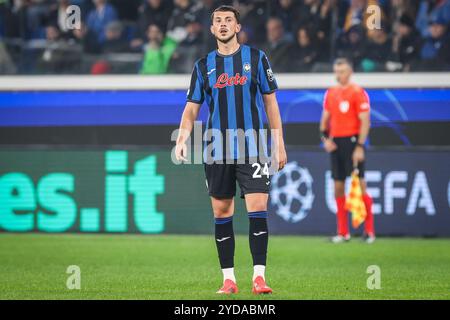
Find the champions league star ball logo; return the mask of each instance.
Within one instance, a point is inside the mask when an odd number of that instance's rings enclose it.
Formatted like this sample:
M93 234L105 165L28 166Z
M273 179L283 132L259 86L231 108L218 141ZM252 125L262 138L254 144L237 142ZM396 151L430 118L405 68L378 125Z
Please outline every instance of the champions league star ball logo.
M308 169L298 166L297 162L290 162L278 173L272 178L272 188L270 192L271 200L271 204L276 207L276 213L287 222L296 223L304 219L307 215L312 206L314 199L312 188L313 179Z

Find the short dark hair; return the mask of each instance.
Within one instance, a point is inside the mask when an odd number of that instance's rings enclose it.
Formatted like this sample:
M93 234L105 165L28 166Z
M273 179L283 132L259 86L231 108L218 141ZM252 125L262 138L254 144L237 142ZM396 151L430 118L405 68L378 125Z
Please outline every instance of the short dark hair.
M213 23L214 13L217 12L233 12L236 20L239 25L240 21L240 14L238 10L232 6L226 5L221 5L212 12L211 17L211 23Z
M334 60L334 65L342 65L346 64L347 65L351 68L353 69L353 67L352 63L348 58L344 57L339 57Z

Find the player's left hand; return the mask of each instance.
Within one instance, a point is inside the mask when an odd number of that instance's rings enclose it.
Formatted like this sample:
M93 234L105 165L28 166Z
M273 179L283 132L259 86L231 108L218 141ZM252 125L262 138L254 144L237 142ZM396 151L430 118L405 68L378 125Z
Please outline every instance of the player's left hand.
M280 147L278 158L278 171L280 171L283 169L287 162L287 154L284 145Z
M187 147L186 143L177 143L175 149L175 156L177 161L182 162L187 162L188 160L186 156L187 154Z
M352 155L352 159L354 167L358 167L357 166L359 163L364 161L365 157L365 155L364 148L360 146L356 146L354 150Z

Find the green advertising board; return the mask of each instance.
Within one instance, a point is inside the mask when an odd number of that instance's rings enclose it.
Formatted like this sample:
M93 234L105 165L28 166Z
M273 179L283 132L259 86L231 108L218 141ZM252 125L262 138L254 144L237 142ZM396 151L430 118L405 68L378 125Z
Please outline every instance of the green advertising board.
M163 233L186 233L190 234L209 233L213 232L213 220L210 202L206 189L203 165L175 165L171 160L171 149L146 149L114 150L77 150L69 149L37 150L21 149L0 151L0 231L21 232L75 232L142 233L148 234ZM236 204L235 229L242 234L247 229L246 212L242 201L238 200Z

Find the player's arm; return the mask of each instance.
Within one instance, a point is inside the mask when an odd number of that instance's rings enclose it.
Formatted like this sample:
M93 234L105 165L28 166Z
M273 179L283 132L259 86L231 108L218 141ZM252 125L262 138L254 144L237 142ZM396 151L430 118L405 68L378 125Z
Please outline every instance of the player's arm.
M276 80L274 76L268 59L264 52L260 51L260 60L258 64L258 85L263 95L263 98L266 114L272 134L272 141L275 142L275 150L272 151L275 157L274 165L278 164L278 170L281 170L287 162L287 157L284 142L282 124L279 108L275 93L278 88Z
M330 113L328 110L324 109L323 109L321 117L320 124L321 140L324 141L324 140L329 138L329 129Z
M186 142L190 135L193 129L194 123L198 116L201 104L193 102L188 101L184 109L180 123L179 131L178 136L176 141L175 156L178 161L187 161L187 147Z
M358 139L358 145L359 145L363 146L368 136L371 124L370 121L370 113L371 112L368 111L364 112L360 112L358 116L361 122L360 131Z
M359 119L361 122L361 128L359 132L358 143L358 145L364 145L365 142L366 144L367 136L369 135L370 125L370 113L371 112L367 111L366 112L362 112L358 114Z
M272 137L277 144L276 145L278 151L276 155L276 159L278 160L278 169L280 170L284 167L287 162L287 156L284 143L282 123L277 100L275 92L263 95L264 104L267 117L270 129L271 129Z
M358 116L361 122L360 125L360 131L358 137L357 144L353 153L352 158L354 167L356 167L358 163L364 161L365 157L364 143L365 143L369 133L370 127L370 114L369 110L364 112L360 112Z
M329 135L329 124L331 115L327 108L327 94L326 92L324 102L324 106L321 117L319 126L321 139L323 143L324 147L324 149L328 152L332 152L337 149L337 146Z
M359 111L358 116L360 120L360 131L358 137L357 144L354 151L352 157L354 167L360 162L364 161L365 157L364 144L368 136L370 129L370 104L368 94L364 90L359 94L359 98L358 105Z
M196 62L192 72L189 90L187 92L187 101L181 118L178 136L176 141L175 156L178 161L187 161L187 147L186 142L192 131L194 123L198 116L200 108L204 100L203 79L200 70L199 72L198 62Z

